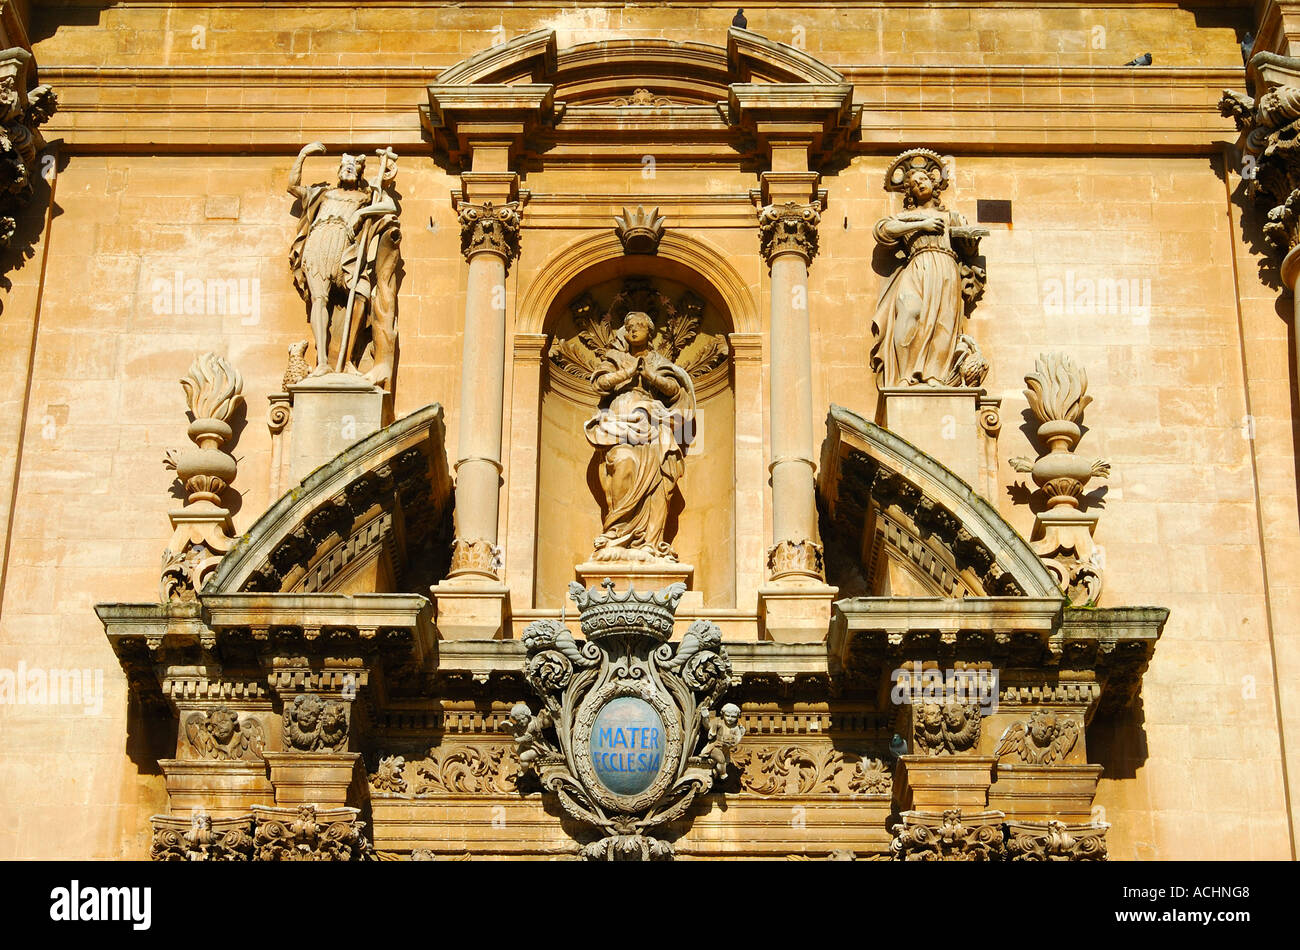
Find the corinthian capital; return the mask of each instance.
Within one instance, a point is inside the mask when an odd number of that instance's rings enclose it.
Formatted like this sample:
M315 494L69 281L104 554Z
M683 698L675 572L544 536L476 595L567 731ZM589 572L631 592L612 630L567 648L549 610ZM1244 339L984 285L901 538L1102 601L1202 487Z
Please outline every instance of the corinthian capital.
M460 204L458 219L461 227L461 250L467 261L479 252L491 252L504 257L507 267L518 257L520 221L517 202L510 202L504 205L496 205L489 201L482 204Z
M793 201L778 205L768 205L760 210L759 217L761 253L770 265L777 255L788 252L799 253L808 263L814 258L818 249L818 234L817 229L820 219L820 209L818 204L800 204Z

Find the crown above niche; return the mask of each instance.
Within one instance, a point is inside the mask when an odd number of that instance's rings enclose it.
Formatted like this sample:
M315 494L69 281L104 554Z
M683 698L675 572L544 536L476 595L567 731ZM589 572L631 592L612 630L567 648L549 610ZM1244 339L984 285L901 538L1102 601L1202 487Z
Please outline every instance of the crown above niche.
M599 587L586 588L576 581L569 584L570 596L579 609L581 629L584 635L593 639L622 634L641 634L666 642L671 637L676 609L687 589L686 583L676 582L657 592L634 590L630 585L626 590L616 591L613 579L605 578Z
M626 254L655 254L665 232L665 218L659 214L657 207L648 212L639 204L634 212L625 207L620 215L615 216L615 231Z

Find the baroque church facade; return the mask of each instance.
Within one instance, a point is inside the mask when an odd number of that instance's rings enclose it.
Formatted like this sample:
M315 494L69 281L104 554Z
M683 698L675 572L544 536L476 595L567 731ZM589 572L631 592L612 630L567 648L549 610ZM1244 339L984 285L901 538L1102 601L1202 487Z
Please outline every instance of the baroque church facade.
M719 859L1020 860L1295 858L1289 734L1300 721L1300 525L1296 455L1296 301L1300 15L1289 2L1036 4L839 2L729 7L716 3L244 3L4 2L4 347L0 583L0 856L181 860Z

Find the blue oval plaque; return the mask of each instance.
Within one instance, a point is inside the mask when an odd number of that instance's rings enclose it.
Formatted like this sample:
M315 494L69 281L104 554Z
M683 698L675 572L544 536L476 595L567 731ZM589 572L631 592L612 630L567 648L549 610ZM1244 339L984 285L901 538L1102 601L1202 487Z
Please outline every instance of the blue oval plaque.
M663 746L665 739L663 722L655 709L645 701L635 696L621 696L608 701L596 714L589 742L589 747L593 768L600 782L610 791L619 795L636 795L646 790L654 781L660 770Z

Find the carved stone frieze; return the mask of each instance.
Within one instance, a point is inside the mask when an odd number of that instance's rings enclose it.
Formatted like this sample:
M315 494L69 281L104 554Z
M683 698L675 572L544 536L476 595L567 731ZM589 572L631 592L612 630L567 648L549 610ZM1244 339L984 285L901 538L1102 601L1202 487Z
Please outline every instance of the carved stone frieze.
M809 263L813 260L819 249L818 227L820 222L820 204L800 204L792 201L777 205L768 205L759 210L760 249L762 256L770 265L775 257L783 253L797 253Z
M458 211L458 219L461 229L461 251L467 261L477 253L488 252L501 256L508 267L518 257L520 245L520 219L518 202L510 202L500 206L488 201L481 204L460 203Z
M648 89L639 86L630 96L615 98L611 104L616 107L664 107L672 105L672 101L668 98L663 96L657 96Z
M372 848L362 832L365 823L358 819L359 810L351 807L320 808L307 803L293 808L253 806L255 859L261 861L321 861L342 862L372 859Z
M310 694L300 694L293 697L292 703L286 703L283 715L283 737L285 749L303 752L342 752L347 748L350 722L350 713L347 703Z
M508 748L501 745L454 745L430 749L426 762L417 765L416 772L420 780L414 790L415 795L512 794L517 792L518 763Z
M933 703L922 703L916 707L914 715L914 740L916 753L928 755L948 755L969 751L978 744L981 726L981 709L978 703L965 704L951 701L943 704Z
M742 747L733 756L740 773L741 791L767 796L817 795L821 794L883 796L890 795L893 783L892 770L882 759L842 752L829 745L823 746L786 745L779 747Z
M217 818L204 814L197 814L191 817L155 815L151 820L153 835L149 859L156 861L248 861L253 857L253 821L249 816Z
M1014 756L1018 761L1034 765L1050 765L1063 763L1077 742L1081 731L1080 722L1062 715L1050 708L1039 708L1031 713L1027 722L1018 720L1010 724L1001 735L994 757Z
M1108 861L1106 834L1109 826L1103 823L1068 824L1055 820L1044 822L1026 822L1008 821L1007 826L1006 857L1012 861Z
M240 718L236 712L226 706L219 706L207 712L194 712L186 718L184 732L187 742L197 758L217 760L255 759L260 757L265 747L266 739L262 724L254 717Z
M895 836L889 847L896 859L907 861L997 861L1003 858L1005 847L1003 828L1004 813L995 811L963 815L961 809L948 809L941 813L906 811L901 814L902 821L891 828Z

